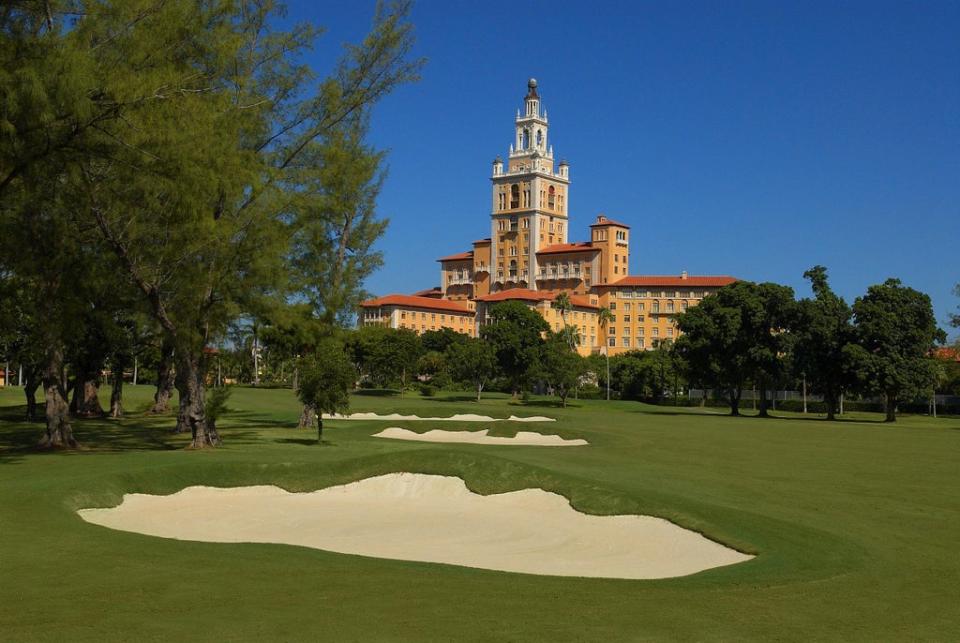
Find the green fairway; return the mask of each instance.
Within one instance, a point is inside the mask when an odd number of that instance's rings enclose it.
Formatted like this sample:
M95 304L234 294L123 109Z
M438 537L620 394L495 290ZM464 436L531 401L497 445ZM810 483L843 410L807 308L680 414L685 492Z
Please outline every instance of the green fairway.
M718 409L676 409L629 402L574 401L564 410L543 399L521 406L500 395L476 404L468 394L441 394L437 398L353 396L351 410L446 416L459 413L556 416L551 424L327 421L324 446L316 446L315 433L295 430L299 409L290 390L236 389L220 424L224 445L216 450L183 451L187 438L169 434L174 419L143 416L152 387L125 387L129 416L122 420L76 421L75 432L84 448L76 453L39 453L31 449L43 425L23 423L22 391L0 388L0 639L9 641L202 640L629 640L656 639L875 640L956 639L960 617L960 420L904 417L892 426L879 423L879 414L833 423L793 416L773 419L729 418ZM651 581L604 580L521 575L434 564L376 559L281 545L189 543L115 531L82 522L76 508L116 505L124 492L170 493L191 485L235 486L272 483L292 491L310 490L397 470L458 475L481 494L536 486L568 496L576 508L593 514L642 513L664 517L757 557L750 561L681 578ZM369 437L389 425L421 431L489 428L496 436L527 429L588 440L591 446L572 448L431 444Z

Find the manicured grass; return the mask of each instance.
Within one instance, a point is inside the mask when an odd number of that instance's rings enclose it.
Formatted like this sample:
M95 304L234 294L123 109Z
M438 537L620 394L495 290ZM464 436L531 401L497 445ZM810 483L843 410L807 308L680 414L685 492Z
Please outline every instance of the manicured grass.
M294 427L299 412L290 391L237 389L221 422L224 446L214 451L184 452L185 438L169 434L172 418L150 418L136 413L123 420L77 421L75 430L85 449L75 453L36 453L30 449L42 426L23 423L20 390L0 388L0 639L13 641L200 640L624 640L655 639L876 640L955 639L960 618L960 420L906 417L893 426L876 422L880 416L858 415L856 420L828 423L791 414L782 419L728 418L711 409L676 409L625 402L579 401L562 410L541 399L523 407L500 395L475 404L467 394L434 398L354 396L352 410L443 415L465 413L555 416L558 423L528 425L328 421L324 446ZM635 581L543 577L344 555L279 545L180 542L114 531L85 523L74 513L79 507L116 505L124 492L168 493L193 484L232 486L270 483L292 490L309 490L395 470L460 475L474 491L489 493L536 486L563 493L581 510L596 513L640 512L663 516L758 557L749 562L678 579ZM588 439L592 446L569 448L432 444L371 438L371 434L393 424L417 430L490 428L501 435L524 429ZM127 388L128 406L143 408L153 391L148 387Z

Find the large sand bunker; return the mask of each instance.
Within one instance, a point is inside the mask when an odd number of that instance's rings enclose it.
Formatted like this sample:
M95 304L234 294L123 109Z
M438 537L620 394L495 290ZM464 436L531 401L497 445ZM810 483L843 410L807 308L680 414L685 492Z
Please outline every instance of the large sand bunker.
M473 414L457 414L447 417L430 417L422 418L416 415L406 415L395 413L381 415L370 412L359 412L348 415L336 414L324 414L322 419L331 420L381 420L404 421L448 421L471 422L499 422L503 421L520 422L555 422L555 418L540 416L519 417L512 415L505 419Z
M495 445L555 446L576 446L589 445L585 439L565 439L558 435L547 435L534 432L518 431L514 437L504 437L488 436L489 430L469 431L449 431L436 429L420 433L397 427L390 427L372 436L376 437L415 441L449 443L461 443Z
M493 570L562 576L649 579L682 576L752 558L660 518L639 515L593 516L575 511L563 496L535 488L484 497L469 491L461 478L423 474L395 473L308 493L291 493L271 485L233 488L190 487L167 497L128 493L116 508L79 510L83 519L94 524L156 536L195 541L279 543L306 546L335 552L393 559L443 563Z

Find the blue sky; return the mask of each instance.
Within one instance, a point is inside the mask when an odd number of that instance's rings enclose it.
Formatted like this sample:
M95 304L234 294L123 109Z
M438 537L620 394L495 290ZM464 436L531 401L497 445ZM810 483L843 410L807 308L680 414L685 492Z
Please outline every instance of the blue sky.
M421 82L397 90L376 109L370 143L389 150L389 174L378 209L392 221L381 244L387 265L367 282L373 293L408 292L439 284L438 256L469 249L472 240L489 235L490 163L512 140L512 118L522 102L528 76L537 77L556 155L571 162L571 240L587 239L587 226L599 212L632 225L631 274L729 274L746 279L784 283L808 295L802 272L817 263L828 267L834 288L851 301L869 285L893 276L931 295L941 322L960 302L951 292L960 275L960 2L459 2L423 0L414 8L418 55L428 58ZM369 25L374 3L357 1L338 3L290 2L288 18L315 21L329 30L310 57L319 69L327 68L344 42L359 40Z

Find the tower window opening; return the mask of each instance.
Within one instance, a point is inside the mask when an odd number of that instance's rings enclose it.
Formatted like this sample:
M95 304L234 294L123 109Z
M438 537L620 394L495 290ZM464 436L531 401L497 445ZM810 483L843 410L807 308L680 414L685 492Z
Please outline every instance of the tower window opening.
M542 131L538 129L537 132L536 137L536 141L537 147L542 147L543 143L543 138Z
M511 191L510 208L515 209L520 207L520 189L518 184L511 184Z
M555 190L554 186L550 186L548 190L548 206L551 210L555 209L556 201L556 197Z
M528 129L524 129L522 134L521 145L523 150L529 149L530 141L530 133Z

